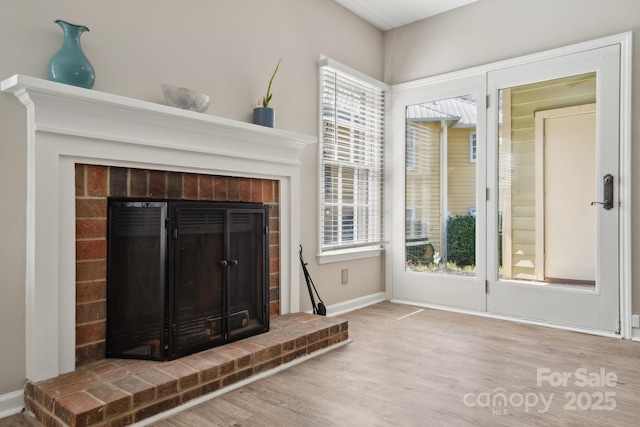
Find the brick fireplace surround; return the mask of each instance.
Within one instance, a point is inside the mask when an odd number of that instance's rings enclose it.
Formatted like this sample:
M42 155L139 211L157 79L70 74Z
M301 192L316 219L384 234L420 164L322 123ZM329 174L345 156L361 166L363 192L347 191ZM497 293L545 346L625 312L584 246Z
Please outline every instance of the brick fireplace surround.
M278 188L277 181L265 179L217 176L91 165L75 164L76 224L76 367L104 358L105 351L106 319L107 209L107 197L123 197L180 200L196 200L230 202L254 202L270 205L269 231L269 267L270 311L271 315L279 313L279 233Z
M298 212L300 187L299 170L301 149L317 142L317 138L56 83L17 74L0 83L2 91L13 93L27 109L26 175L16 178L27 184L26 230L26 372L25 403L46 426L128 425L186 402L195 402L214 391L291 362L310 353L347 341L347 322L299 312L300 280L298 253L300 220ZM271 330L266 333L169 362L134 361L118 359L100 359L104 349L106 196L127 194L133 197L160 197L195 200L238 200L242 197L276 206L269 223L278 227L270 236L270 286Z

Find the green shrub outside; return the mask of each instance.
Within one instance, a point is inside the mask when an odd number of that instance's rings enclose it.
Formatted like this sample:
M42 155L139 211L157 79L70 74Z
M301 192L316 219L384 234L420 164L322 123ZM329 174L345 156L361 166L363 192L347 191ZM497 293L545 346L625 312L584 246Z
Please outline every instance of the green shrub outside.
M469 215L451 217L447 222L447 251L448 261L452 262L459 266L475 265L475 251L476 247L475 242L476 217Z

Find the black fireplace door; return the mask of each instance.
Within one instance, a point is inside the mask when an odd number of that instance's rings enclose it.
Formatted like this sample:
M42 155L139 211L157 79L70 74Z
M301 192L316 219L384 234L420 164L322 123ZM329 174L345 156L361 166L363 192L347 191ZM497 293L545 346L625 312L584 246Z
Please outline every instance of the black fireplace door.
M158 360L164 360L165 355L166 247L166 236L165 221L167 209L167 202L148 202L114 201L109 204L109 212L107 285L107 325L106 356L111 357L140 358Z
M223 269L219 262L224 259L225 226L226 210L213 208L207 204L178 203L174 205L171 213L172 222L170 258L174 260L169 266L170 283L170 303L169 324L171 324L169 358L175 357L210 347L224 340L224 292Z
M229 257L226 269L229 290L227 301L229 309L229 323L228 328L229 340L239 339L268 329L268 283L269 277L268 273L269 245L266 223L268 216L264 208L259 209L229 209L228 214L228 251Z
M176 202L171 204L170 259L174 260L169 265L170 289L169 295L169 359L178 357L268 330L268 275L266 261L268 243L266 223L268 217L265 206L249 204L243 206L209 203Z
M268 286L269 270L268 208L260 204L174 201L131 201L109 200L109 211L107 298L107 357L121 357L159 360L172 359L269 330Z

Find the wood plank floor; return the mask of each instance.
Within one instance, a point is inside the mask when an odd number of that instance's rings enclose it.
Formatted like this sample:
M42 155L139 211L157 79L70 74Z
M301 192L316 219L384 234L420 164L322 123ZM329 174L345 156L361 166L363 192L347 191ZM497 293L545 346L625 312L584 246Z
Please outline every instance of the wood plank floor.
M341 316L348 320L352 343L216 398L156 423L153 427L238 426L517 426L539 425L610 426L640 426L640 343L631 342L466 315L385 302ZM553 386L547 379L538 384L538 369L548 369L546 378L557 379L567 372L566 385ZM583 374L603 380L605 384L583 384Z
M467 426L586 425L631 426L640 424L640 343L631 342L466 315L394 304L386 302L347 314L353 343L219 397L157 423L155 427L234 426ZM566 386L560 381L564 372Z

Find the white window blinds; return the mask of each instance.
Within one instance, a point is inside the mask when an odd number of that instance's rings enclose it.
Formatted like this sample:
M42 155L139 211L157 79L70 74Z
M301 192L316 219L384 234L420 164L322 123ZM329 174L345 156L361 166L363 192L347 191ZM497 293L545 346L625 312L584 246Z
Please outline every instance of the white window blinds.
M321 163L319 228L321 253L358 248L379 248L383 240L384 138L385 90L379 86L349 74L330 65L321 65L320 71L321 107Z

